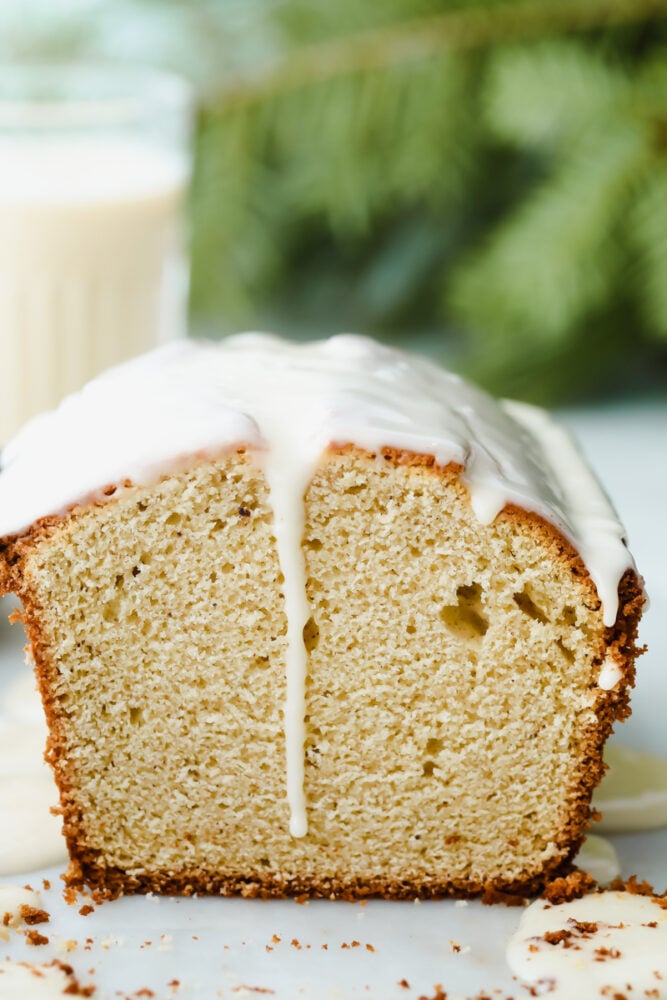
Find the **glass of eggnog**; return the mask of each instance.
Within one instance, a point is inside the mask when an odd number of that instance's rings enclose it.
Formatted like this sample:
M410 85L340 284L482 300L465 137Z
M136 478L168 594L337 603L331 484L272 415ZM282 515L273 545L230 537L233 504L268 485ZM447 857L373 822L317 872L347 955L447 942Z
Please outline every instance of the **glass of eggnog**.
M190 88L178 78L149 70L74 65L52 66L0 67L0 369L0 447L31 415L51 407L104 368L186 332L188 271L183 209L191 165L192 105Z

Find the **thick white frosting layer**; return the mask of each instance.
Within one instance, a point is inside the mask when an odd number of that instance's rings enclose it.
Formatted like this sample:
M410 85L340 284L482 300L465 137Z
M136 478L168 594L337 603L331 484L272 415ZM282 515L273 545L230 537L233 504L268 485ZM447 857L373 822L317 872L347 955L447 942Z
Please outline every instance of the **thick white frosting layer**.
M189 341L172 344L111 370L65 400L58 409L33 419L4 449L0 477L0 537L20 532L40 517L64 512L74 504L101 497L106 486L127 481L147 485L197 456L215 456L229 446L248 445L262 462L270 488L288 620L287 697L286 714L288 791L293 835L302 836L307 828L303 790L303 730L306 657L302 636L309 614L300 541L303 529L303 495L324 449L332 443L352 443L373 452L387 446L435 456L438 464L459 463L479 521L489 524L509 502L539 514L555 525L580 553L602 600L605 625L616 621L618 581L632 561L624 542L624 529L569 436L540 409L516 403L498 403L487 394L429 361L355 335L342 335L302 346L265 334L243 334L218 343Z

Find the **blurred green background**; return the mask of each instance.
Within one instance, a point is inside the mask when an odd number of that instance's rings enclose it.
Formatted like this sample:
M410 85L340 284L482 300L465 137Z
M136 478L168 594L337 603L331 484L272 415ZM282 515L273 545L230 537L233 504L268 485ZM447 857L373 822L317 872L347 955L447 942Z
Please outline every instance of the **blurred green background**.
M199 97L197 162L192 194L192 322L194 331L212 333L245 327L269 328L301 338L350 328L429 351L499 393L552 403L617 393L667 393L667 0L439 0L100 0L4 0L0 6L0 59L79 58L146 62L179 71L195 83Z

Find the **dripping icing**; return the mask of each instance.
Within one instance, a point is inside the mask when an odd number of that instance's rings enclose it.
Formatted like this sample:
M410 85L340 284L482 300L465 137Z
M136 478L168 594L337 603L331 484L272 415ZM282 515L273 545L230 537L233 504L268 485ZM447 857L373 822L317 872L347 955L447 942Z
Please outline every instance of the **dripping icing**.
M110 370L67 399L56 410L33 419L5 448L0 479L0 538L26 529L41 516L64 513L72 504L102 497L105 486L127 480L145 486L181 467L193 455L214 457L225 447L247 446L261 463L269 486L287 619L285 724L287 787L291 834L302 837L307 831L304 774L306 653L302 631L309 617L303 553L304 495L322 452L332 443L351 443L376 454L386 447L432 455L439 465L459 464L478 519L489 524L509 502L541 515L556 526L581 554L601 597L605 625L616 621L618 580L632 564L617 517L568 436L539 409L516 403L497 403L486 393L430 362L355 335L340 335L327 341L298 345L266 334L245 334L217 343L189 341L172 344Z

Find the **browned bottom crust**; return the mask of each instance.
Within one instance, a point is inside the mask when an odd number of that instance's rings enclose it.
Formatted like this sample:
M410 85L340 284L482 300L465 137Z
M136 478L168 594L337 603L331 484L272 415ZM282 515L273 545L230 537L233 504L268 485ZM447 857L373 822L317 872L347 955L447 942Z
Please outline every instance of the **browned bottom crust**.
M69 889L90 889L101 898L115 898L123 894L148 893L189 896L198 895L239 896L246 898L323 898L352 902L371 897L395 900L458 898L481 898L484 903L503 903L507 905L521 905L526 898L536 896L551 879L564 876L573 869L570 859L559 862L558 866L522 880L488 883L425 877L421 874L413 878L393 879L380 876L355 878L283 876L265 873L249 876L238 873L210 872L195 870L177 873L159 872L128 873L118 868L105 868L95 864L72 861L64 877Z

